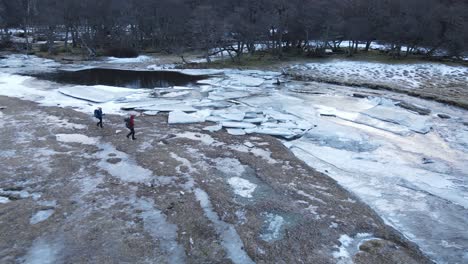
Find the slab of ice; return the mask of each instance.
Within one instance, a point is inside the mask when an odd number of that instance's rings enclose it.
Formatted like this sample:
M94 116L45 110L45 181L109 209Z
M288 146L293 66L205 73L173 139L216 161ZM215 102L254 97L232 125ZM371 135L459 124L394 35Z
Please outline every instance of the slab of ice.
M307 132L303 137L320 146L328 146L334 148L347 150L355 152L373 151L379 147L379 144L376 142L372 142L366 134L362 132L357 129L327 121L320 121L315 128Z
M30 222L30 224L34 225L35 224L42 222L46 220L55 212L53 209L48 209L50 210L43 210L39 211L31 217Z
M204 128L203 129L203 130L211 132L215 132L219 131L223 128L222 126L218 124L218 125L209 126Z
M304 132L301 130L294 129L290 129L278 127L268 128L270 127L263 127L262 126L252 129L246 129L245 131L250 134L251 133L265 134L267 135L283 137L287 139L293 138L302 135Z
M189 105L184 104L175 102L176 103L169 104L165 104L157 105L142 107L135 108L135 110L148 111L149 111L170 112L178 110L178 111L189 112L194 112L198 111L198 110Z
M264 79L262 78L257 78L239 74L229 74L229 85L232 86L248 86L253 87L262 85L264 83Z
M225 130L227 130L227 131L230 135L239 136L245 135L246 133L244 129L232 129L229 128Z
M236 128L251 129L256 127L257 126L251 123L241 122L223 122L220 124L224 127L231 128Z
M155 116L160 112L156 111L145 111L144 114L147 115L151 116Z
M245 116L245 113L246 112L235 109L230 109L226 110L216 110L212 112L213 117L214 116L218 116L224 119L225 120L237 121L241 121L243 120Z
M198 111L194 113L188 114L183 112L179 110L175 110L175 111L170 112L168 120L169 125L170 124L181 124L196 123L205 122L206 118L211 114L211 110L204 110Z
M288 114L282 113L278 111L270 109L264 111L265 115L266 115L271 118L280 121L284 121L299 120L298 117Z
M156 59L150 56L142 55L134 58L122 58L112 57L108 57L106 62L111 63L116 63L114 64L123 63L121 64L130 63L138 63L150 61Z
M204 107L219 108L227 108L233 105L231 103L224 101L217 101L207 100L203 100L198 103L194 103L193 106L196 107Z
M243 119L243 122L252 123L261 123L266 121L267 119L264 117L260 117L258 118L247 118Z
M97 103L101 103L108 102L114 100L120 99L135 93L139 91L135 89L119 88L109 86L97 85L95 86L83 86L65 87L58 90L59 92L68 96L76 98Z
M221 78L208 78L210 79L206 79L197 81L197 84L206 85L210 85L210 86L219 84L223 79Z
M192 92L188 91L176 91L178 92L173 92L167 93L161 96L162 97L168 98L172 98L183 97L190 94Z
M209 94L208 98L212 100L222 100L235 99L248 97L252 95L252 93L251 92L243 91L232 91L220 90L216 90L214 91L209 93Z
M429 117L424 117L405 110L394 107L379 105L363 112L363 114L376 118L380 120L397 124L402 125L407 127L411 130L420 133L425 134L429 132L431 128L431 124L429 122Z

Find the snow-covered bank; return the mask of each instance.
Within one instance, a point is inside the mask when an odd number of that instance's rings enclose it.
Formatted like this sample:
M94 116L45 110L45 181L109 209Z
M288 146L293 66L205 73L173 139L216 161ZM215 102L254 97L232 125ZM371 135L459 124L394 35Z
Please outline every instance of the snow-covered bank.
M468 223L467 185L468 167L468 130L465 110L397 94L371 93L365 89L342 87L315 83L289 82L278 87L273 84L279 73L252 71L224 70L222 75L200 82L193 92L178 98L151 98L143 91L135 90L132 94L101 104L107 113L124 113L120 108L148 111L170 111L175 123L180 123L206 120L218 123L217 128L226 127L231 134L260 133L276 135L289 139L301 138L284 142L296 155L314 168L331 176L342 185L356 194L380 214L384 220L420 246L431 258L441 263L462 263L467 261L466 250L468 236L464 230ZM87 102L60 94L58 85L50 82L44 82L28 77L1 73L0 94L19 97L49 105L70 106L91 114L94 107ZM231 185L239 195L249 197L255 188L247 182L231 177ZM430 115L423 116L405 109L395 103L400 100L431 109ZM427 71L445 71L435 65ZM438 114L449 115L450 119L441 119ZM350 96L353 92L365 94L359 97ZM271 231L274 235L277 228L272 224ZM387 77L376 75L382 82Z

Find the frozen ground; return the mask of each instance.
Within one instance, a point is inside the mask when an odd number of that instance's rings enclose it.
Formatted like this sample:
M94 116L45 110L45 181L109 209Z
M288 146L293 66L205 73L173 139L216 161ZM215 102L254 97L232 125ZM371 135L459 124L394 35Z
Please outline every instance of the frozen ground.
M165 116L137 117L137 142L126 139L122 132L121 116L107 115L103 129L97 128L90 116L70 109L54 107L41 107L34 103L0 96L2 108L0 182L0 263L223 263L333 263L355 259L357 263L375 263L375 259L388 259L382 263L429 263L415 247L382 222L374 212L330 178L313 170L297 159L275 138L264 136L233 137L224 132L210 133L202 130L206 124L188 125L167 125ZM373 234L366 246L341 241L343 236L351 238L362 232ZM336 254L343 251L349 254Z
M226 128L229 134L242 136L229 138L233 140L249 138L246 142L226 146L227 150L253 158L268 168L290 169L289 157L274 157L285 151L280 148L270 149L272 142L254 142L269 137L257 136L264 134L277 136L284 139L284 144L297 156L313 168L327 174L370 206L390 225L416 244L437 263L463 263L467 261L468 191L467 176L468 128L465 110L396 93L312 82L283 80L278 72L228 70L222 72L199 70L190 74L216 73L214 77L201 82L188 93L176 98L148 98L148 90L136 90L133 94L122 97L118 94L123 90L108 91L110 97L114 92L118 98L101 104L107 113L124 114L120 108L154 114L158 111L169 112L169 122L176 124L210 121L217 124L201 123L202 134L179 132L174 134L188 140L199 140L204 146L219 147L221 143L211 137L210 133ZM12 74L11 67L9 73L0 73L0 94L31 100L46 106L68 106L90 114L94 107L87 93L75 93L73 98L60 94L58 85ZM236 195L235 201L247 207L249 198L257 201L256 193L275 199L268 186L262 186L264 179L249 176L240 164L228 159L220 162L219 168L229 168L229 175L222 175L224 185ZM335 239L338 243L333 254L344 262L352 260L359 262L362 256L372 257L355 248L370 239L373 246L388 245L378 240L381 236L365 228L338 235ZM316 221L324 218L320 208L330 203L325 200L337 195L330 187L313 184L314 193L299 189L310 176L297 180L285 179L294 194L314 203L293 202L303 205ZM295 216L274 211L258 212L264 217L258 220L264 231L259 237L263 242L284 241L281 230L290 230L289 224L297 222ZM196 197L203 208L202 212L213 222L213 210L227 207L206 202L204 193L220 195L217 191L201 190ZM171 157L185 164L186 169L179 168L181 173L191 174L190 159L181 154L174 153ZM334 213L348 211L349 206L360 203L351 198L344 206L333 206ZM439 76L437 72L448 71L434 64L428 69L430 76ZM239 208L234 214L242 224L249 215ZM327 230L341 226L337 220L326 224ZM215 228L220 237L232 237L232 232L224 233ZM281 86L273 85L277 77L284 81ZM465 68L458 67L449 71L467 72ZM183 130L189 130L193 125L176 126ZM193 184L193 179L184 174L188 181L184 186ZM126 160L125 153L117 153L119 159ZM218 161L209 161L207 167L218 164ZM16 155L12 151L1 154L5 156ZM254 261L258 260L249 250L248 254ZM220 244L229 252L229 248L221 240ZM338 72L340 68L323 66ZM169 182L174 178L169 176L162 181ZM405 83L415 82L409 76ZM214 134L227 136L224 132L214 132ZM382 81L387 77L376 75ZM245 237L240 235L241 240L246 243ZM224 229L233 230L228 224ZM173 92L181 92L176 86ZM442 77L440 85L446 84ZM256 252L265 252L261 247ZM197 151L192 147L186 151ZM232 241L239 241L235 235ZM208 177L203 183L209 184ZM188 155L192 158L200 155ZM61 122L62 126L71 127ZM74 99L82 98L88 101Z

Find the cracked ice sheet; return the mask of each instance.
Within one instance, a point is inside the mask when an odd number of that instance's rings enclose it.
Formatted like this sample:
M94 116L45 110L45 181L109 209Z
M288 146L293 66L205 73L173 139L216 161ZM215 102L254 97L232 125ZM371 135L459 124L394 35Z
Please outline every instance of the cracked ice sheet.
M168 122L170 124L183 124L196 123L205 122L206 118L211 114L211 110L205 109L207 110L201 110L194 113L188 114L178 110L169 113Z
M292 151L301 159L311 166L322 172L326 173L336 180L343 186L352 191L378 212L387 223L395 227L411 240L415 242L427 253L433 258L447 262L463 258L462 252L455 247L441 250L441 241L450 241L455 245L462 245L467 243L468 235L463 235L463 227L468 224L466 217L461 217L468 212L466 200L467 193L463 183L466 176L445 174L431 171L421 163L420 156L411 152L419 149L424 150L419 144L424 144L419 138L424 141L428 140L426 135L406 139L399 136L388 133L396 141L393 145L385 144L375 151L367 153L359 153L327 147L320 147L304 138L299 144L293 143ZM441 145L437 140L432 140L434 155L439 155L453 162L450 166L463 167L466 162L459 153L455 153ZM414 165L419 160L419 168Z
M120 99L135 93L139 91L134 89L112 87L110 86L97 85L95 86L79 86L60 88L58 91L63 94L76 98L97 103L102 103Z

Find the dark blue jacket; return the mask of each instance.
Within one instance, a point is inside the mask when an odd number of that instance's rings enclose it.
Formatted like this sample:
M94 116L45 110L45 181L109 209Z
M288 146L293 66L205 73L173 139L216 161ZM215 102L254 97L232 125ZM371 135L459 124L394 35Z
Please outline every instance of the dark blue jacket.
M94 113L95 117L99 119L101 119L103 115L102 110L103 109L96 109Z

